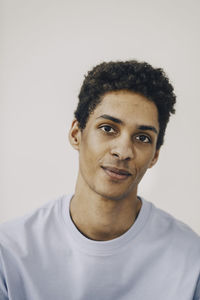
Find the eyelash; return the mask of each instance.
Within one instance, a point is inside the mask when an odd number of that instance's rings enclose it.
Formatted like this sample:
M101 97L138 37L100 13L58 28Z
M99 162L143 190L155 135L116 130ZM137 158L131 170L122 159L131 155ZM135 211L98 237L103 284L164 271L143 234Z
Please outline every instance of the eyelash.
M117 133L117 130L111 126L109 125L103 125L98 128L102 130L104 134L109 135L113 135ZM139 142L146 144L151 144L152 142L151 138L148 136L144 134L140 134L136 136L136 140ZM149 141L145 142L139 139L142 137L143 137ZM108 131L104 130L105 128L113 130L113 132Z
M152 142L150 138L147 136L142 134L137 136L136 135L136 139L139 137L145 137L145 139L149 140L146 142L139 140L139 142L146 143L144 144L149 143L151 144Z
M99 127L104 133L108 134L112 134L116 132L116 131L112 126L108 125L103 125ZM113 130L114 132L111 133L110 131L103 130L103 128L109 128Z

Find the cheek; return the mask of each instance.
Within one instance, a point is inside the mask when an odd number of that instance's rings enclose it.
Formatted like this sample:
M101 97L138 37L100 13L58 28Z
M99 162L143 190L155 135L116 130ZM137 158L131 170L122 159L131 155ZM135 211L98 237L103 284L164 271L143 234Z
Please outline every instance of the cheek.
M154 156L152 152L147 152L140 155L138 154L137 164L137 168L142 172L144 173L150 166L152 162Z
M99 162L101 158L101 153L102 153L101 149L101 145L95 142L97 141L93 140L88 141L88 140L81 146L79 153L79 156L80 166L86 170L94 171Z

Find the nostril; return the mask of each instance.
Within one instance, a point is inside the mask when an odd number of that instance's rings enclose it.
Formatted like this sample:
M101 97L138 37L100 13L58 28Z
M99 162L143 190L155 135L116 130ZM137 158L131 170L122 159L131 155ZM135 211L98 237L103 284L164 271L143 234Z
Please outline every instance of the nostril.
M124 159L127 161L130 161L131 159L132 158L128 157Z

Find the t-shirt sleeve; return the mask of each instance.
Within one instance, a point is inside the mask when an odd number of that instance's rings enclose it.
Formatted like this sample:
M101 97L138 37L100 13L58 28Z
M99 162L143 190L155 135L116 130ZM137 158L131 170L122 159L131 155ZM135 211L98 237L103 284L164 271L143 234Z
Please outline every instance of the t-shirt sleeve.
M9 300L7 291L5 278L3 270L3 265L2 261L1 248L0 251L0 300Z
M193 300L200 300L200 274L198 279L196 288Z

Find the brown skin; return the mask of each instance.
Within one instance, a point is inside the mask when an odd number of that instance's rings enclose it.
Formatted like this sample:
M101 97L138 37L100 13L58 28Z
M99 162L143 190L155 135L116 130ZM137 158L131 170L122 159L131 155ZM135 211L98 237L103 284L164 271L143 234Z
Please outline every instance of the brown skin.
M121 235L129 229L134 222L141 207L141 202L137 197L137 191L138 185L148 168L151 168L158 160L159 152L156 148L157 134L154 130L159 132L158 113L155 104L139 94L124 90L105 94L101 102L90 116L83 132L79 129L77 120L73 120L69 135L69 139L72 146L79 151L79 170L75 193L72 199L70 207L70 211L72 219L77 228L87 237L94 240L103 241L110 240ZM111 116L121 121L120 123L112 120L109 120L107 116ZM142 125L149 126L146 130Z

